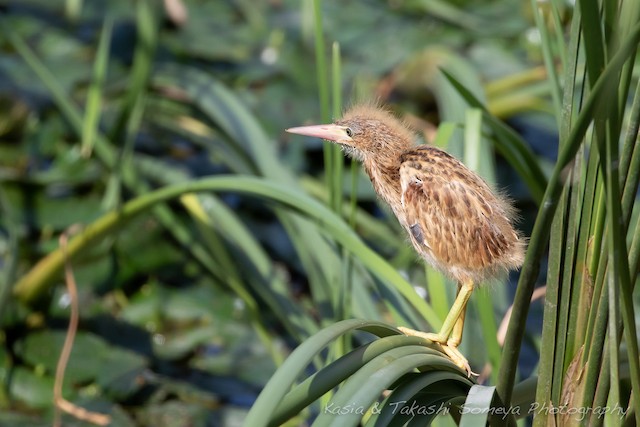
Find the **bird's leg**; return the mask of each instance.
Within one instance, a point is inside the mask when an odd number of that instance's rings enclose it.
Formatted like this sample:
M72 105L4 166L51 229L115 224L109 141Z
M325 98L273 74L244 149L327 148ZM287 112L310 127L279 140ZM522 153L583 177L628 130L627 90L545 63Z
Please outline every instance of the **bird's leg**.
M466 313L466 308L464 308L456 322L449 338L447 341L447 345L454 347L458 347L462 341L462 337ZM459 293L460 286L458 291Z
M441 329L438 333L425 333L406 328L398 328L405 334L424 338L430 341L440 344L443 350L457 365L466 370L469 375L472 373L466 359L457 348L461 341L464 322L464 317L467 303L474 288L474 284L471 280L463 282L459 287L459 290L455 300L445 320Z
M438 333L425 333L424 337L434 342L446 344L452 339L455 348L460 343L462 336L462 332L464 321L464 315L467 303L470 297L474 287L473 282L467 281L460 285L456 298L449 312L446 317L440 330Z

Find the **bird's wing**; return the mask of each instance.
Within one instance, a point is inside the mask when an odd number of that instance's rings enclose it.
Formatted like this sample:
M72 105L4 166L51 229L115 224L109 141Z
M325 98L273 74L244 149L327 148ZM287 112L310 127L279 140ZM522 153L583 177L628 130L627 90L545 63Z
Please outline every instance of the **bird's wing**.
M425 147L406 153L403 157L400 169L400 177L402 193L402 203L407 227L414 245L421 246L429 257L441 268L462 268L468 271L478 271L489 268L508 250L509 242L505 233L513 233L508 219L502 210L500 201L493 195L485 182L456 159L440 150Z

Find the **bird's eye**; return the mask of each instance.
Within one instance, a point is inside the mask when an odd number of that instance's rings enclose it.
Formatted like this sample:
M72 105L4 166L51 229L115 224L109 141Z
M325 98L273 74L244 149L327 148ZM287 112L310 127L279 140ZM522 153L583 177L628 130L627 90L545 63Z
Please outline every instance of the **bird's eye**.
M352 137L353 136L353 132L351 128L346 128L345 131L348 137Z

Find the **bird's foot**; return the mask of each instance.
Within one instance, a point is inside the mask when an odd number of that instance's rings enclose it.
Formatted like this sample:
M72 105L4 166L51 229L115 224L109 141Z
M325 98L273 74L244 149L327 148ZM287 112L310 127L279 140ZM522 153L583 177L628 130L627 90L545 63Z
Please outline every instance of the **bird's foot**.
M479 375L471 370L469 363L465 356L461 353L459 349L455 346L446 343L444 344L440 344L442 349L457 366L464 370L469 378L473 375L477 377Z
M467 377L478 376L478 374L472 371L467 360L457 347L457 343L452 342L449 338L440 334L432 333L427 333L403 327L398 327L399 330L406 335L411 336L416 336L422 338L439 345L442 350L451 360L455 364L467 373Z

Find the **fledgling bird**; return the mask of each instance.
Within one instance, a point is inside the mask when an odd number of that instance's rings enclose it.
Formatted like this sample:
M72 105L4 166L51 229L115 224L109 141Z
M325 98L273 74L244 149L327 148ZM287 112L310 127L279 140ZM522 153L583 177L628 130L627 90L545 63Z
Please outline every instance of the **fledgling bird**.
M289 128L287 132L326 139L340 145L349 155L362 162L376 192L390 207L409 237L415 249L426 261L459 283L457 297L438 333L424 333L405 328L400 328L405 334L420 336L438 344L452 360L471 375L471 370L466 359L457 348L461 341L466 307L469 298L476 285L503 272L521 267L524 257L525 241L513 228L514 210L508 201L493 192L485 181L455 158L440 149L427 145L413 146L414 134L405 124L383 108L368 104L353 107L345 113L343 118L331 124Z

